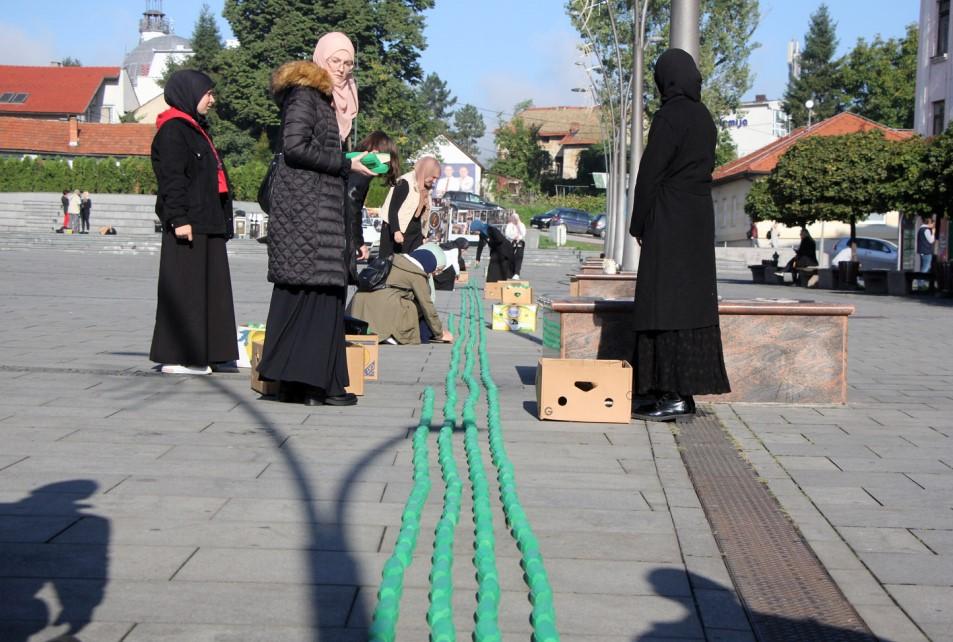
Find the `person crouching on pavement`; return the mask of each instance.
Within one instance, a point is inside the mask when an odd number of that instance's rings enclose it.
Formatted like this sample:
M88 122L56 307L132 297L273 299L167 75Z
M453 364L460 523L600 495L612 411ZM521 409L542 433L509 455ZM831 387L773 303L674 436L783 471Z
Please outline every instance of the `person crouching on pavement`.
M408 254L397 254L393 256L393 262L384 288L370 292L357 292L352 299L350 311L351 315L368 323L371 332L378 335L382 342L397 344L418 344L432 336L432 340L451 343L453 335L444 328L431 298L431 291L428 277L438 271L440 264L446 265L446 259L437 255L438 250L431 248L421 248Z
M485 246L489 246L490 260L485 279L486 283L511 280L515 272L514 246L497 227L489 225L483 221L478 219L471 222L470 227L470 232L479 234L479 241L476 254L476 263L480 263L483 250Z

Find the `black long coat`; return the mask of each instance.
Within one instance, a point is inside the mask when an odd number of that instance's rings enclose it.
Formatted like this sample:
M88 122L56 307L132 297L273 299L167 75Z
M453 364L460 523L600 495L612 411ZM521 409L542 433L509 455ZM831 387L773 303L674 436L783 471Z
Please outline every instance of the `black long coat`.
M151 147L151 162L157 179L158 189L155 211L165 229L191 224L194 233L232 236L232 201L230 184L228 194L223 197L218 191L218 163L211 147L205 137L196 126L181 118L173 118L160 125Z
M334 110L331 104L332 82L329 73L309 60L286 63L276 71L272 80L272 91L282 106L282 145L284 161L278 170L273 189L268 238L268 280L277 284L295 286L347 286L348 267L345 212L345 189L349 164L344 154Z
M481 232L476 257L478 262L481 258L484 246L488 245L490 249L490 259L485 282L495 282L509 280L514 276L514 257L512 244L497 227L489 226L485 233Z
M714 214L711 193L711 175L714 168L717 131L710 113L700 101L701 77L690 54L673 48L661 56L655 68L655 79L664 103L654 117L638 173L630 232L642 242L635 303L634 330L678 330L715 326L718 321L714 242Z

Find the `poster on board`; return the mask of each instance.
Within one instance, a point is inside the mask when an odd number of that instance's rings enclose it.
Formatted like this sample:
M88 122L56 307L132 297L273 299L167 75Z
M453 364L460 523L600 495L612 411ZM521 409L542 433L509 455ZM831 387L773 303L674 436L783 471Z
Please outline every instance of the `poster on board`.
M435 182L433 190L433 197L438 199L443 198L447 191L459 191L476 193L476 185L475 181L476 171L476 166L472 163L442 163L442 176Z

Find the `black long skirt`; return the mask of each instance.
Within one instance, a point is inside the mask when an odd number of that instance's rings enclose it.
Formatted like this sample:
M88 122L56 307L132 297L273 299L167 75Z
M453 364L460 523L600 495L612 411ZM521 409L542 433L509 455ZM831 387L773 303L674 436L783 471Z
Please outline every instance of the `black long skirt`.
M344 388L349 384L345 344L344 308L346 287L299 287L274 285L267 322L262 359L259 365L259 375L268 380L300 383L321 389L331 396L345 394Z
M680 395L720 394L731 392L724 362L720 330L718 325L701 328L663 331L637 331L635 348L633 357L635 394L642 395L664 392L674 392Z
M196 234L192 242L176 239L173 231L163 232L160 257L156 319L149 359L157 363L201 366L232 361L238 359L236 325L225 236Z

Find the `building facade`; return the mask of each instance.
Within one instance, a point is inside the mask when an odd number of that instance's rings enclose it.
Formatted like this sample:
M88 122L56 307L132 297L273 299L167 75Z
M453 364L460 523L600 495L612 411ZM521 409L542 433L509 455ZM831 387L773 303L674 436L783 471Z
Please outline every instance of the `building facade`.
M782 100L768 100L765 95L757 95L754 101L743 102L736 113L722 117L722 125L730 134L737 148L738 157L745 156L790 133L790 117L784 112Z
M559 106L555 107L531 107L515 115L528 126L538 126L539 146L548 152L552 160L552 170L558 178L570 180L577 178L580 154L586 149L602 141L601 112L598 107L582 107Z
M914 127L919 134L926 136L932 136L943 132L953 118L953 58L951 58L950 45L953 40L953 23L950 19L950 0L920 0L919 35L916 88L915 121Z

